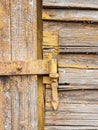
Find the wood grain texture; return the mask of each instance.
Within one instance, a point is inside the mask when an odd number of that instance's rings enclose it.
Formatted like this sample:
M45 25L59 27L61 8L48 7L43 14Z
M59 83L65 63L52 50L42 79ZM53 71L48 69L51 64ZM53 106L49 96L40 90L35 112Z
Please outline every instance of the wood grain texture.
M9 77L0 77L0 130L11 129L11 125L10 127L11 121L11 110L10 112L11 104L10 93L9 88L10 84L9 86L10 82Z
M57 111L56 112L52 110L51 101L51 92L48 88L46 91L46 110L45 115L46 121L46 125L55 126L62 126L66 128L66 126L70 125L78 128L78 126L84 127L85 128L89 126L89 128L96 127L98 126L97 120L98 120L96 115L98 114L97 111L98 104L97 103L97 91L95 90L89 91L91 90L87 90L69 91L59 91L59 97L60 103Z
M88 22L91 21L91 23L94 22L98 22L98 11L96 10L86 10L76 9L78 10L74 9L43 9L43 20L56 21L83 21L81 22L86 21Z
M93 127L89 126L91 127L87 126L83 127L84 126L47 126L46 125L45 130L86 130L84 129L89 130L97 130L98 128L98 127Z
M97 85L98 83L97 76L98 78L98 70L96 69L97 70L90 69L84 70L86 69L78 69L74 68L76 69L70 68L65 68L67 69L61 68L59 68L59 72L60 76L59 83L64 84L71 84L69 85L75 84L86 85L84 84L89 85L91 84L92 86L93 84Z
M12 51L12 60L32 60L37 59L37 39L38 41L37 32L38 28L37 27L37 1L35 0L27 1L29 0L23 1L25 0L12 0L11 3L11 33ZM38 96L37 89L37 76L15 76L11 78L11 87L12 93L11 91L12 99L12 129L15 130L33 130L31 129L37 130L38 128L38 110L37 105L38 101L37 96Z
M1 0L0 3L0 61L9 61L11 58L11 49L10 34L10 8L9 4L10 6L10 2L9 0L5 1L6 0ZM9 86L10 88L10 81L9 77L0 77L0 130L10 130L11 128L11 100Z
M1 0L0 3L0 58L1 62L3 59L3 61L10 60L11 59L11 55L10 54L11 50L10 35L10 5L9 7L10 1L8 0L7 1Z
M58 31L59 35L59 45L62 46L76 46L74 47L81 46L79 47L85 46L89 47L90 46L95 47L93 46L98 46L97 44L98 36L97 38L98 34L97 28L98 28L97 24L93 24L79 23L74 23L66 22L68 23L60 22L44 22L44 32L45 30L53 32L56 31Z
M58 67L63 68L73 68L88 69L97 69L98 65L98 60L97 62L98 55L88 54L73 54L75 55L71 54L60 54L58 57Z
M59 50L58 48L54 48L57 50L58 49L60 53L98 53L98 45L97 43L98 39L97 35L98 35L97 27L98 28L97 24L78 23L74 23L66 22L67 23L61 22L52 22L44 21L44 31L54 32L57 31L58 33L59 41L58 39L59 46ZM51 52L52 50L51 46L49 47L49 42L48 44L44 42L44 43L42 44L47 46L46 49L47 53L49 51ZM50 48L50 50L48 49L47 48L47 47ZM48 35L47 37L49 37ZM45 48L44 49L45 51Z
M57 0L44 0L43 2L43 6L49 8L47 7L52 8L67 8L65 7L70 8L68 7L77 8L85 8L98 9L98 1L96 0L77 0L79 1L75 0L59 0L61 1Z

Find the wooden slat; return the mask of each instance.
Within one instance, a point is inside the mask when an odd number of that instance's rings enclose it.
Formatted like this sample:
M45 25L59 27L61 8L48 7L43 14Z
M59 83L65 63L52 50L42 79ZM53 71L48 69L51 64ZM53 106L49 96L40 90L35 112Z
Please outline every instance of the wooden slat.
M57 0L44 0L43 2L43 6L49 8L47 7L52 8L50 7L55 8L63 8L67 7L68 9L69 7L76 8L85 8L98 9L98 1L96 0L77 0L79 1L75 0L59 0L61 1Z
M59 82L61 84L71 84L69 85L75 84L86 85L84 84L88 85L92 84L90 85L97 85L98 83L98 78L97 80L98 74L98 70L96 69L97 70L91 69L86 69L88 70L84 69L80 69L66 68L59 68L60 77Z
M59 101L60 101L58 109L55 113L55 111L53 111L51 104L51 93L50 89L46 89L46 113L45 111L46 125L54 126L52 125L59 126L57 125L64 126L71 125L78 126L78 125L85 126L90 126L88 127L96 126L94 127L98 126L97 120L98 120L96 115L98 114L97 111L98 106L97 101L98 95L96 90L87 90L69 91L59 91Z
M10 126L11 120L11 108L10 110L11 106L11 102L9 88L10 85L9 84L10 82L8 81L10 81L8 77L0 77L0 130L4 130L6 129L4 128L9 129L12 127Z
M81 46L77 47L78 46L74 47L76 46L72 47L62 47L59 49L60 53L77 53L84 54L82 53L89 54L97 54L98 52L98 47L90 47L92 46L88 47L79 47Z
M84 126L47 126L46 125L45 130L86 130L84 129L89 130L95 129L96 130L98 129L98 127L86 126L82 127Z
M59 36L59 42L58 40L59 46L59 52L64 53L98 53L98 49L97 46L98 48L97 40L98 42L97 32L98 34L97 28L98 28L97 24L88 24L78 23L74 23L66 22L68 23L56 22L49 22L45 21L44 24L44 31L46 31L46 30L52 33L53 32L58 32ZM49 43L45 42L42 44L44 45L44 49L47 49L44 51L50 52L48 51L52 52L51 47L50 45L49 47ZM47 34L47 38L49 39L49 37ZM56 50L58 49L56 48L55 48ZM50 51L49 49L50 47Z
M74 47L72 46L78 47L78 46L82 47L85 46L89 47L89 46L93 47L96 46L94 47L98 46L97 42L98 40L97 33L98 35L98 29L97 31L98 25L96 24L89 24L83 23L85 24L81 23L72 23L68 22L70 23L66 22L68 23L56 22L44 22L44 31L52 31L50 32L58 31L59 37L59 45L62 46L70 46Z
M1 1L0 2L0 61L9 61L11 58L11 49L10 34L10 5L9 7L10 3L10 0L5 1L3 0ZM10 90L9 92L10 81L9 77L0 77L0 130L10 130L11 128L11 103Z
M58 112L63 112L67 114L68 113L79 113L77 114L81 113L79 114L88 113L93 113L91 114L95 113L93 114L98 114L97 112L98 106L97 104L87 104L89 103L81 104L83 103L79 104L69 103L70 104L63 102L65 101L60 101L59 108L58 106L58 111L56 112L60 113ZM47 102L46 105L46 111L53 111L51 104L52 103ZM66 95L66 92L65 93Z
M85 117L84 121L83 119L80 119L83 117L81 117L78 119L76 121L75 117L74 119L70 119L64 118L64 120L61 116L61 119L59 116L59 118L58 120L58 116L56 113L55 115L53 114L55 116L51 116L47 115L46 120L46 125L67 125L67 126L71 125L80 126L78 125L83 126L97 126L98 128L98 119L93 119L93 118L93 117L89 114L85 115L82 116ZM87 119L85 118L91 116L92 118L92 119ZM62 115L58 115L60 116Z
M25 0L11 0L11 31L12 49L12 61L23 60L33 60L37 59L37 42L38 38L37 33L38 28L37 27L37 1L35 0L31 1ZM25 130L29 129L30 130L35 129L33 130L38 130L38 120L37 101L38 103L37 96L37 77L35 76L29 76L31 77L25 76L15 76L11 78L12 89L11 87L12 93L12 118L12 129L15 130L19 130L23 129ZM16 109L15 105L17 104L17 109Z
M98 22L98 11L94 10L83 10L77 9L79 10L71 9L43 9L43 20L58 21L87 21L88 22L89 21L94 22Z
M61 103L67 104L71 105L69 104L86 104L84 105L89 104L97 104L98 100L97 90L77 90L75 91L59 91L59 98ZM47 89L46 94L46 103L50 103L51 99L51 91Z

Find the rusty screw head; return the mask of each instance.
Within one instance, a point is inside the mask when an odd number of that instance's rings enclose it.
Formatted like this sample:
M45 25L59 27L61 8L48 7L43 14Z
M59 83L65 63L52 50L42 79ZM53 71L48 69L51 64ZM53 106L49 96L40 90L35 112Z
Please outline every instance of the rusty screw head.
M22 69L22 66L21 65L17 65L16 69L19 71L23 70Z

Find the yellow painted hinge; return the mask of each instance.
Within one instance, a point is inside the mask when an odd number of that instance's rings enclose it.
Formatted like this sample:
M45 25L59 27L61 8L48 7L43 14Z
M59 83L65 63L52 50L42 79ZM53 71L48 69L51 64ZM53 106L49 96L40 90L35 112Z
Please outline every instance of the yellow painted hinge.
M43 77L43 83L46 84L50 84L51 85L52 93L52 98L51 103L54 110L57 110L59 103L58 89L58 84L59 74L57 72L57 60L55 59L54 59L50 60L50 62L49 67L50 65L49 69L50 67L49 73L49 77Z
M57 72L57 60L56 59L52 59L50 63L50 75L49 75L51 83L52 93L52 99L51 104L52 102L52 107L55 109L53 110L57 110L59 102L58 95L58 82L59 74Z

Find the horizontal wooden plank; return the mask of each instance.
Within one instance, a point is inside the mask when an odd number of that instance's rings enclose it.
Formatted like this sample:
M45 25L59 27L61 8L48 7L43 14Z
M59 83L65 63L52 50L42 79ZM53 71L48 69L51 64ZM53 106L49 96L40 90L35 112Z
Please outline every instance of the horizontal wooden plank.
M98 128L98 127L86 126L45 126L45 130L97 130Z
M93 106L93 104L98 104L98 90L76 90L72 91L59 91L59 98L60 104L65 104L63 105L70 104L82 104L87 105L88 104L92 104L92 108ZM46 103L51 103L51 89L46 89L46 98L45 99ZM93 111L94 113L96 112L94 111ZM60 108L60 105L59 106Z
M96 24L79 23L61 22L53 22L45 21L44 24L44 31L55 32L55 31L58 32L59 36L59 46L63 48L60 49L60 51L65 52L69 52L73 50L74 53L76 48L76 52L79 51L86 52L86 49L89 53L90 51L93 52L98 52L96 48L97 46L98 48L98 25ZM50 44L46 44L46 46L48 45ZM47 37L49 37L48 34ZM93 48L90 48L91 47Z
M46 7L52 8L50 7L55 8L63 8L65 7L70 8L68 7L77 8L85 8L98 9L98 1L96 0L77 0L79 1L75 0L44 0L43 2L43 6Z
M98 22L98 11L96 10L83 10L77 9L79 10L73 9L43 9L43 20L59 21L85 21Z
M52 119L52 117L48 118L44 118L46 119L46 125L71 125L80 126L78 125L83 126L97 126L98 128L98 120L94 119L96 120L91 119L93 120L80 120L82 119L74 120L66 120L68 119L64 120L66 119L63 120L62 118L60 119L56 119L56 115L57 116L56 114ZM55 117L55 121L54 119ZM88 115L87 114L87 116L88 116Z
M78 46L75 47L76 46L74 46L72 47L61 47L59 50L60 53L79 53L84 54L82 53L93 54L97 54L98 52L98 47L92 47L90 46L86 47L80 46L82 47Z
M98 69L94 70L95 69L86 69L88 70L84 69L80 69L66 68L59 68L59 72L60 76L59 81L60 84L70 84L70 85L74 84L87 85L97 85L98 83L98 77L97 79L98 75Z
M6 75L29 75L27 74L31 75L34 74L32 75L37 74L49 74L49 61L47 60L34 60L30 61L15 61L9 62L11 61L7 62L0 62L0 74L1 76Z
M63 91L68 90L66 91L75 90L98 90L98 85L80 85L74 84L76 85L70 85L66 83L64 86L63 84L58 86L58 90L61 91ZM50 83L51 85L51 79L49 78L46 79L46 77L44 77L44 81L42 82L45 84L49 84L45 87L47 88L51 88Z
M98 104L92 104L94 103L90 104L86 104L88 103L84 104L80 103L82 104L76 104L72 103L74 104L70 103L65 103L65 102L60 100L59 106L57 111L59 112L63 111L61 112L70 113L81 113L79 114L84 113L93 113L91 114L95 113L93 114L98 114L97 109L98 111ZM45 106L45 110L48 111L52 111L53 109L51 105L51 103L47 102L46 102ZM66 95L66 92L65 93Z
M97 58L98 60L98 55L94 55L90 54L89 55L85 54L73 54L75 55L71 54L60 54L58 57L58 66L61 68L73 68L88 69L98 69L98 63Z
M98 113L93 114L95 113L92 114L88 112L89 113L77 113L79 112L75 113L67 112L67 113L63 111L56 112L52 111L47 111L46 114L46 120L52 119L52 121L55 117L55 120L59 122L60 121L61 122L62 121L63 126L64 124L63 120L64 121L69 120L82 120L80 121L85 120L98 120Z

